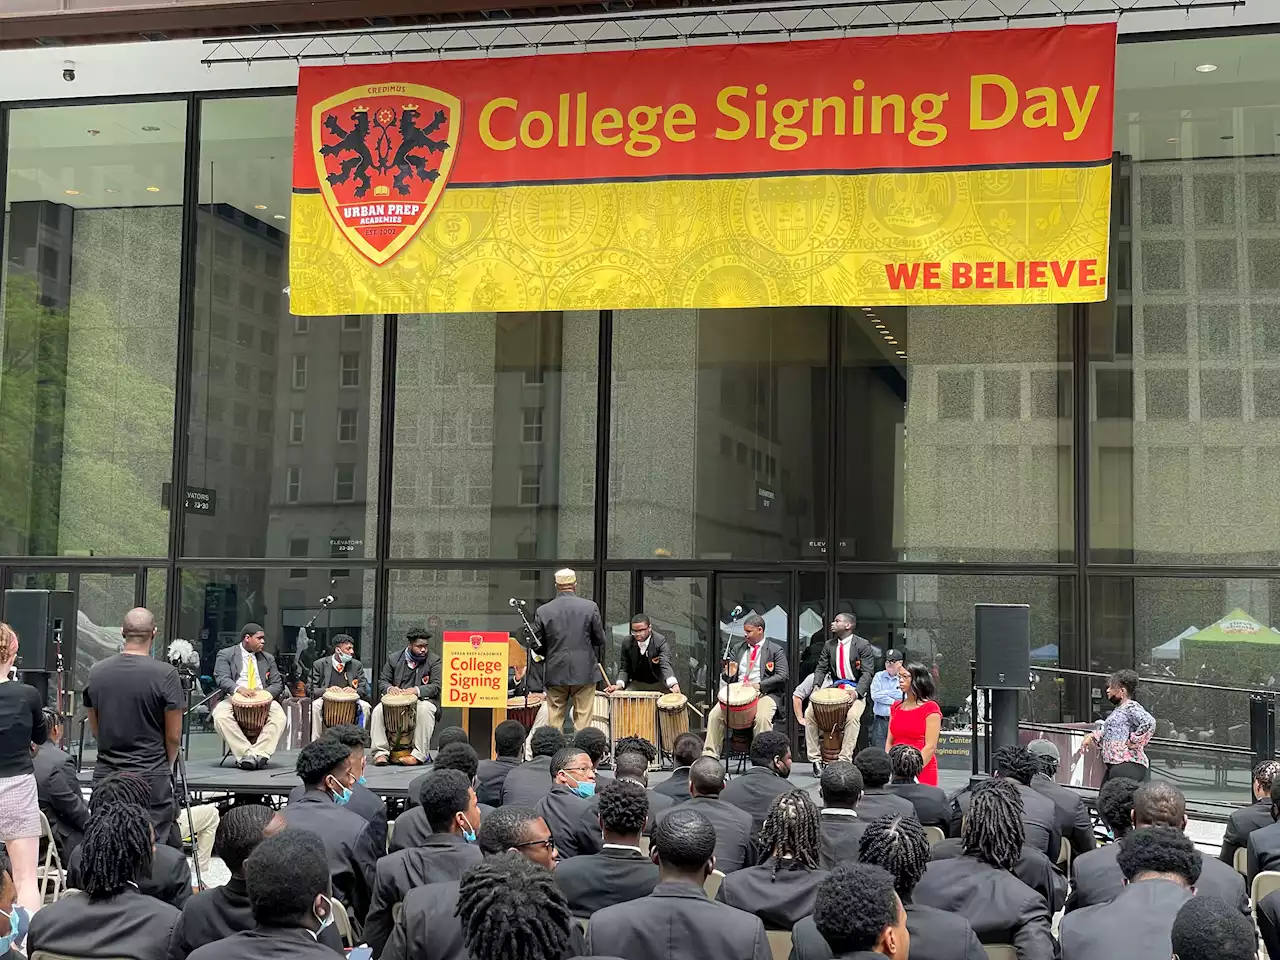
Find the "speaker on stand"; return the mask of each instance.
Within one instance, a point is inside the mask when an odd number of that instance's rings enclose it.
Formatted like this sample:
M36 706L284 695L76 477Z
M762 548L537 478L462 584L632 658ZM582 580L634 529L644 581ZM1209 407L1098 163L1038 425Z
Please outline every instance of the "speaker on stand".
M975 604L975 688L986 691L990 702L992 754L1000 746L1018 744L1018 695L1021 690L1030 690L1030 607L1024 604Z
M45 702L65 713L69 703L68 694L75 662L76 631L75 622L75 597L71 591L31 589L7 589L3 595L3 616L19 637L19 654L16 665L20 679L39 690Z

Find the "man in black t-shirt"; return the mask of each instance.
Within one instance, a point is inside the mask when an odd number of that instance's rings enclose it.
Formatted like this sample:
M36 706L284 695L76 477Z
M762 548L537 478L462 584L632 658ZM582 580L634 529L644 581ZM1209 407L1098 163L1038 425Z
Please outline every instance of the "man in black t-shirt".
M179 748L186 699L175 667L152 659L149 653L157 631L151 611L137 607L126 615L122 626L123 652L98 663L91 670L84 694L91 729L97 740L98 749L93 778L95 784L113 772L133 772L147 777L152 786L150 813L158 843L180 844L175 828L176 809L170 774Z

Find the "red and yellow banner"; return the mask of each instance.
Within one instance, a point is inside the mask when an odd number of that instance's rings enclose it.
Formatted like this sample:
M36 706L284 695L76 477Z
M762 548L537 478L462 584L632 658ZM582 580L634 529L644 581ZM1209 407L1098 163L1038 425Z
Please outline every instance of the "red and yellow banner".
M950 303L1043 303L1103 300L1106 295L1116 26L1105 25L420 63L303 68L298 89L291 246L291 306L296 314Z

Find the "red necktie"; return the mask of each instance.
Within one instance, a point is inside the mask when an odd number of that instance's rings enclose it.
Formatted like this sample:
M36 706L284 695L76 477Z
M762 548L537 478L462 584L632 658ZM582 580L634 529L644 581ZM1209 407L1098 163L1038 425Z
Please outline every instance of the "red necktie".
M759 645L754 645L752 648L747 671L747 675L744 679L744 682L749 681L751 673L754 667L759 651Z
M839 679L848 679L848 675L846 665L846 656L844 644L839 641Z

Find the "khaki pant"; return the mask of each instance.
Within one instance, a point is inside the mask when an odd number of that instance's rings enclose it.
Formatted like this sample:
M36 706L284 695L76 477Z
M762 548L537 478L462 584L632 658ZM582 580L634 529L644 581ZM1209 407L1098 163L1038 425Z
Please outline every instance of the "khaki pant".
M717 703L707 715L707 731L704 750L704 755L719 757L725 736L725 726L723 708ZM761 696L757 703L757 708L752 734L757 735L772 729L773 721L777 707L773 698L769 696Z
M435 724L435 704L427 700L418 700L413 738L412 756L421 763L426 761ZM379 703L372 709L370 728L371 745L374 758L390 756L390 749L383 718L383 704Z
M576 731L580 731L590 725L596 689L594 683L574 686L549 686L546 692L548 709L548 724L558 730L562 729L570 701L572 701L573 724Z
M316 740L323 736L326 729L323 719L323 697L317 697L312 704L312 741ZM357 703L358 707L357 722L368 722L371 712L370 705L361 698Z
M865 708L865 699L859 698L852 703L845 719L841 747L838 760L851 761L860 731L860 720ZM807 759L811 762L821 762L821 748L822 734L814 717L812 701L804 712Z
M229 698L225 698L213 709L212 718L215 729L226 744L237 762L247 757L254 758L261 757L270 758L276 750L278 743L286 728L286 716L279 703L272 701L267 721L254 743L248 742L235 718Z
M530 730L525 742L524 751L524 760L528 760L532 759L532 735L534 730L541 726L546 726L549 722L548 718L549 712L546 699L539 706L533 725Z
M187 807L183 806L179 808L178 823L183 840L193 844L201 871L207 874L216 832L220 821L220 817L217 807L211 804L191 806L189 819Z

